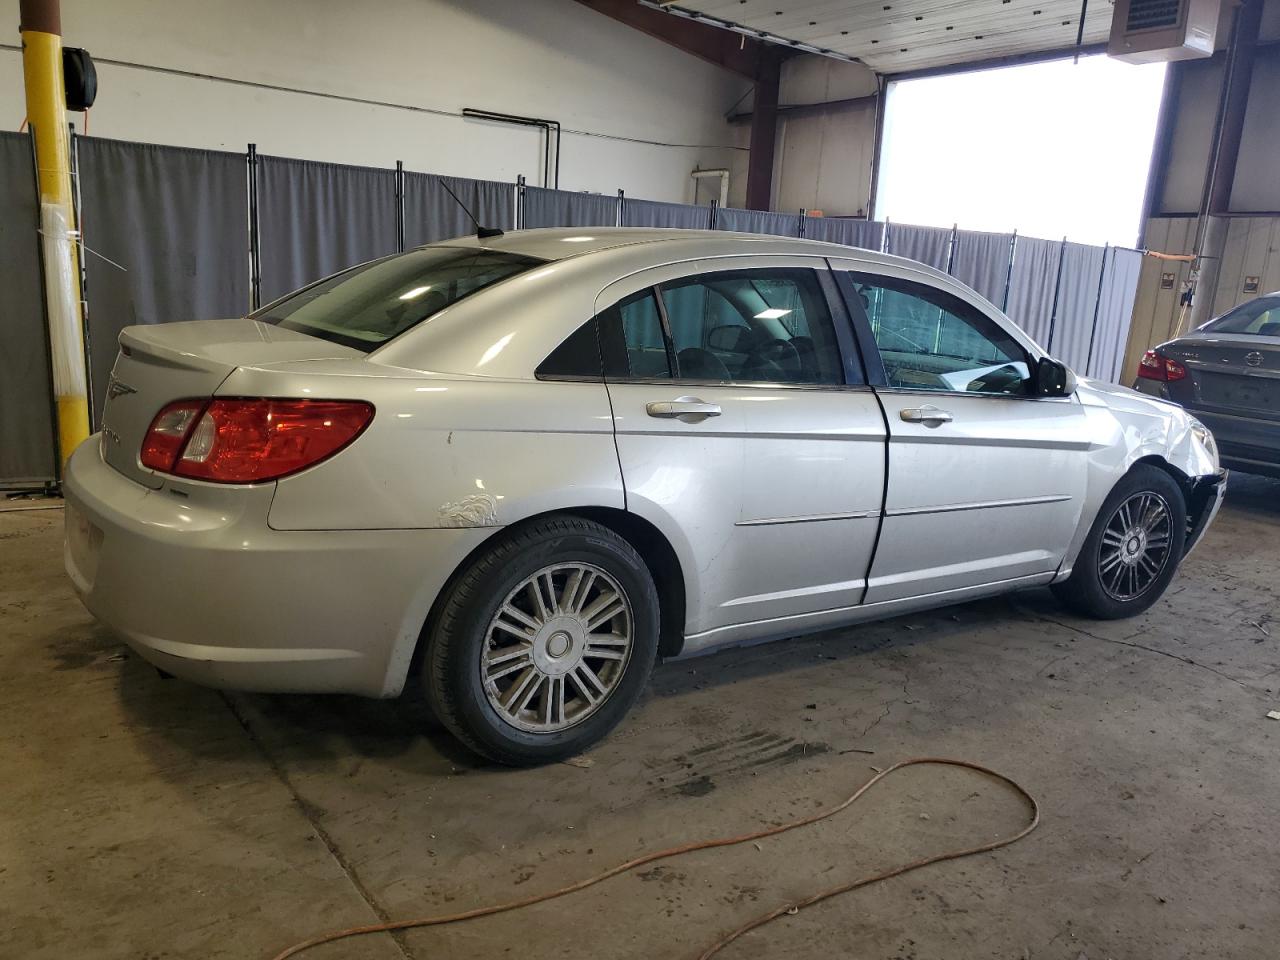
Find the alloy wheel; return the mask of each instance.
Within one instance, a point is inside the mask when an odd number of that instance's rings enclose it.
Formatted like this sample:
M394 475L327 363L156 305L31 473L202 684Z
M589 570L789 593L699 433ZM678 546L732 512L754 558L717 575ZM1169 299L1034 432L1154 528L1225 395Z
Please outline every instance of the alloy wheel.
M1168 503L1156 493L1145 491L1131 496L1121 503L1103 530L1099 553L1099 579L1104 590L1112 599L1123 602L1135 599L1152 587L1169 563L1172 527L1172 516Z
M575 725L597 712L618 686L631 656L634 621L630 602L620 583L599 567L585 563L556 563L531 574L509 593L489 623L480 665L487 700L504 721L519 729L535 733L553 733Z

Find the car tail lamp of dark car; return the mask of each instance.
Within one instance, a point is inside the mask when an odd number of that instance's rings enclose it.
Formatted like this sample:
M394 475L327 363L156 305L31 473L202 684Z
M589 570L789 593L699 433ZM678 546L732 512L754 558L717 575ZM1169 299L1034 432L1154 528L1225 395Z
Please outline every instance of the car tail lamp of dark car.
M1141 360L1138 369L1138 377L1165 382L1180 381L1188 375L1185 366L1177 361L1163 356L1154 350L1147 350Z
M359 401L254 398L246 399L180 400L165 406L154 419L142 443L140 462L149 469L182 477L220 483L257 483L281 478L317 464L349 445L368 426L374 415L373 405Z

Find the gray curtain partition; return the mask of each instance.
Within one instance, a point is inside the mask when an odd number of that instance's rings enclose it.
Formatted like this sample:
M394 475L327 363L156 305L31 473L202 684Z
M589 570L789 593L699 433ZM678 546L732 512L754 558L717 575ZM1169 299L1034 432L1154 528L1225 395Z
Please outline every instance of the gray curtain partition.
M1103 276L1097 328L1094 334L1087 375L1106 381L1118 382L1123 372L1121 368L1128 336L1143 254L1135 249L1111 248L1107 255L1105 272Z
M951 256L951 274L957 279L969 286L998 307L1003 307L1008 273L1012 235L961 230L957 232Z
M258 204L261 258L261 303L266 304L308 283L352 265L392 253L398 249L394 171L262 156L258 160Z
M880 250L884 235L884 223L876 221L841 218L807 217L804 222L804 236L808 239L841 244L876 251Z
M616 226L618 213L618 198L592 194L547 189L535 187L525 187L522 228L560 227Z
M515 184L406 172L404 176L405 234L406 248L467 235L474 235L477 229L466 213L440 185L445 183L469 209L482 225L507 230L515 228Z
M127 325L242 315L249 309L248 178L246 155L78 137L93 423L97 423L120 329ZM811 238L903 256L946 270L1000 306L1032 337L1078 372L1110 381L1119 377L1141 261L1139 252L1020 237L1009 273L1009 235L959 231L952 247L950 229L830 218L623 198L620 217L624 226L739 231ZM406 248L475 232L470 217L444 190L446 184L486 227L515 228L517 185L404 171L400 222L395 171L261 156L257 160L261 298L264 303L347 266L396 252L402 222ZM0 481L42 481L56 475L56 450L40 270L36 198L30 139L24 135L0 134ZM619 219L616 197L525 187L523 226L609 227Z
M632 227L647 227L677 229L710 229L711 221L712 207L623 198L623 226Z
M1047 344L1059 263L1062 246L1060 242L1027 237L1019 237L1010 281L1008 302L1005 311L1026 333L1043 346Z
M79 170L82 201L81 222L86 248L85 258L93 423L101 412L109 373L116 357L118 331L128 325L245 315L249 306L246 200L248 183L244 155L90 138L78 138Z
M922 262L941 270L946 270L951 231L944 228L913 226L894 223L887 226L888 235L886 252Z
M1067 242L1062 255L1061 281L1055 318L1052 342L1043 344L1053 355L1079 373L1088 375L1089 345L1093 328L1104 256L1104 248Z
M52 405L52 389L43 304L38 236L39 212L31 142L28 135L0 131L0 482L44 481L55 477L56 459Z
M727 231L797 237L800 229L800 218L798 213L787 213L724 208L717 210L715 220L716 229Z

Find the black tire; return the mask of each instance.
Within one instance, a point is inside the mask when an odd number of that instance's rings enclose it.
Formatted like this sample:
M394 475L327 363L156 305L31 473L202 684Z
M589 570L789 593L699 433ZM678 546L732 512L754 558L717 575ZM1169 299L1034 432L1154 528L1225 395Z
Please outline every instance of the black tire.
M638 553L626 540L602 525L566 514L539 520L500 536L454 579L434 616L423 666L427 697L437 718L471 750L501 764L521 766L555 762L577 754L603 739L625 715L642 692L657 657L659 630L659 600L650 571ZM567 728L548 732L530 732L508 722L488 699L483 664L491 622L509 596L526 580L548 565L583 563L608 573L630 604L631 648L620 675L595 711Z
M1120 480L1104 502L1084 542L1070 578L1051 588L1062 603L1075 612L1096 619L1117 619L1135 616L1147 610L1162 596L1176 572L1183 555L1186 532L1186 504L1181 488L1169 474L1155 466L1139 464ZM1104 581L1103 536L1120 507L1140 494L1149 494L1159 498L1168 509L1168 549L1158 573L1150 583L1133 597L1117 597Z

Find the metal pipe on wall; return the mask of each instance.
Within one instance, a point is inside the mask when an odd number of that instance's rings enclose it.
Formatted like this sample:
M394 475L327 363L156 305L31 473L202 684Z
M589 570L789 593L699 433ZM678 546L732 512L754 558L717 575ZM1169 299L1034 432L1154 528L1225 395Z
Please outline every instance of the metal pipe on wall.
M504 113L469 107L462 110L463 117L524 126L536 126L543 129L545 136L543 155L543 187L558 189L559 185L561 126L560 121ZM552 127L555 131L554 148L554 167L551 155L552 149Z
M27 113L35 144L40 208L40 230L44 276L44 287L59 445L59 462L64 464L76 447L89 436L88 376L84 353L84 339L73 194L70 173L70 141L67 123L59 0L20 0L20 32L23 50L23 70Z
M712 168L702 169L696 168L691 172L691 176L695 181L695 205L697 200L697 181L703 179L714 176L720 179L719 196L719 203L722 208L728 205L728 196L730 171L726 168Z

